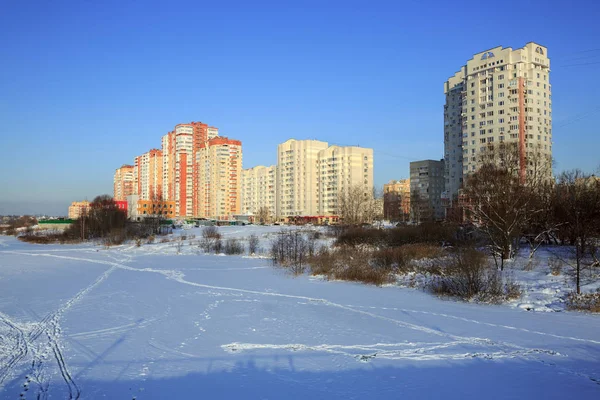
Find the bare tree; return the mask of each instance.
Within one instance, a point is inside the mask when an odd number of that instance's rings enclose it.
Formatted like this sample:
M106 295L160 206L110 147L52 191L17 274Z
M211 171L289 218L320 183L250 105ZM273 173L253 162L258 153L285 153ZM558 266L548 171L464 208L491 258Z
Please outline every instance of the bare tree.
M589 255L593 260L595 256L595 248L594 239L600 232L600 179L583 173L579 169L562 173L559 177L555 195L555 216L556 220L565 222L561 229L574 247L575 256L576 286L577 293L580 293L581 272L585 258Z
M531 155L529 159L525 160L527 167L524 181L524 165L520 164L520 155L513 145L496 148L489 147L487 151L480 153L480 160L482 164L478 170L467 177L466 181L465 194L468 199L467 206L467 215L477 227L489 240L492 254L499 269L503 270L505 260L514 257L522 234L536 215L541 213L544 207L541 203L537 191L543 184L549 181L548 166L546 160Z
M257 221L261 224L269 223L271 221L272 217L269 207L265 206L261 206L258 210L257 215L256 213Z
M351 224L372 223L376 216L377 212L377 205L376 205L372 190L363 185L358 184L350 187L339 195L338 202L338 214L344 224Z

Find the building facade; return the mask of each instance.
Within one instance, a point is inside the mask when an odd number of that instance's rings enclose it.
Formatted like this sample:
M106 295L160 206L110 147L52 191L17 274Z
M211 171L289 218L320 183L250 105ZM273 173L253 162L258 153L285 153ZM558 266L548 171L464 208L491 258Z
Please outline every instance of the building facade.
M476 54L453 76L444 85L446 100L444 108L445 197L450 205L456 198L468 174L476 171L481 163L482 152L499 150L509 146L519 153L516 159L520 176L524 181L538 171L533 171L534 159L547 165L551 163L552 149L552 95L550 81L550 62L546 47L532 42L519 49L498 47ZM545 168L545 174L551 174L551 168Z
M194 212L197 217L216 219L231 219L233 215L240 214L241 206L242 146L241 141L216 136L201 145L196 157L199 172L198 191L198 205Z
M276 214L276 172L277 168L274 166L258 166L251 168L242 170L241 191L241 213L249 215L258 215L260 210L264 208L268 209L268 218L273 218Z
M116 169L114 176L113 193L113 198L117 201L122 201L126 200L126 197L133 194L135 190L134 181L134 165L122 165L121 167Z
M318 204L317 213L320 215L339 215L339 211L338 204L340 197L347 193L353 186L363 186L367 195L372 195L373 185L373 149L351 146L337 146L333 145L318 152L318 179L317 198Z
M190 124L178 124L173 131L162 137L163 161L163 183L165 187L164 194L164 199L170 201L175 201L175 215L179 217L189 217L193 216L193 207L194 149L195 144L194 137L194 126Z
M138 195L140 200L159 200L163 198L163 154L161 150L156 149L152 149L134 159L134 169L133 174L135 186L134 194Z
M319 152L327 148L329 143L315 140L300 140L290 139L278 146L277 152L276 217L282 219L299 216L309 216L318 214L319 158Z
M74 201L76 202L72 202L68 209L68 218L71 219L77 219L88 212L90 208L90 202L88 201L79 201L81 202Z
M410 194L411 198L410 207L411 220L418 223L433 220L440 220L444 218L444 209L442 205L442 194L444 190L445 183L444 172L445 163L443 159L439 161L433 160L423 160L410 163Z
M383 211L384 219L391 221L406 222L409 220L410 214L410 179L403 179L401 180L392 180L388 183L383 185L383 193L384 207Z

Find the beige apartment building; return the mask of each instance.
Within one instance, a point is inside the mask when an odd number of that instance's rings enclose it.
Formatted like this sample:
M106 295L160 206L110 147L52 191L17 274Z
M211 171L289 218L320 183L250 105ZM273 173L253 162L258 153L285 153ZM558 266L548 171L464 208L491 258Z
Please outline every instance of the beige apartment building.
M406 222L409 220L410 212L410 179L403 179L399 180L392 180L388 183L383 185L383 193L384 207L383 211L384 219L392 221L399 221Z
M519 173L524 181L533 173L534 163L544 163L546 174L551 175L550 163L552 152L552 95L550 81L550 63L546 47L531 42L519 49L496 47L476 54L453 76L444 85L446 100L444 108L444 158L445 190L443 197L451 204L456 197L467 175L477 170L481 153L490 149L498 149L502 146L514 146L518 152Z
M132 195L136 189L134 185L134 165L122 165L121 167L116 169L114 176L113 194L114 200L119 201L125 201L127 196Z
M329 146L327 142L312 140L299 140L291 139L278 146L278 157L276 187L276 212L277 218L283 219L300 216L329 216L338 214L338 201L341 195L351 187L358 185L364 185L365 191L371 194L373 186L373 149L350 146Z
M371 196L373 188L373 149L351 146L338 146L334 145L322 150L318 152L318 161L317 165L319 170L317 195L318 203L317 214L325 216L339 214L338 207L339 198L345 194L352 186L363 186L367 195Z
M85 213L89 211L90 206L90 202L88 201L79 201L81 202L74 201L76 202L72 202L68 209L68 218L73 220L77 219Z
M241 213L249 215L257 215L262 207L266 207L269 211L269 217L273 218L276 214L276 166L258 166L251 168L242 170L242 184L241 182L242 191L241 200L242 200Z
M242 145L240 141L216 136L201 145L196 157L199 172L198 195L198 206L194 213L198 217L214 219L231 219L233 215L241 213L241 186L242 164Z
M161 150L156 149L152 149L134 159L134 167L133 174L135 186L135 194L139 196L139 200L162 200L163 196L163 154Z
M316 140L300 140L290 139L278 146L277 162L276 209L276 218L287 218L297 216L307 216L318 215L319 157L319 152L327 148L329 143Z

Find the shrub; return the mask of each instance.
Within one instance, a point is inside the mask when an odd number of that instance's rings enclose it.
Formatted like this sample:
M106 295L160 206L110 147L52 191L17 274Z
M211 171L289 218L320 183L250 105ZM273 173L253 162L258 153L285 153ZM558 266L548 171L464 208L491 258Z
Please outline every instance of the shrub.
M170 239L166 237L165 237L161 239L160 242L161 243L166 243L170 242Z
M311 257L309 261L311 273L313 275L329 275L333 269L335 265L336 259L336 255L325 246L322 246L315 255Z
M299 274L304 272L308 257L308 244L303 234L299 231L287 231L283 230L278 233L277 238L272 241L271 246L271 256L274 264L276 264L290 268L294 274Z
M205 226L202 231L202 238L200 241L200 246L206 254L212 250L218 253L221 249L222 243L218 245L219 247L218 249L214 247L217 246L217 242L220 242L221 236L216 226Z
M213 245L213 249L216 254L220 254L221 253L223 249L223 245L222 241L219 236L219 238L215 239Z
M137 238L135 241L136 248L137 247L141 247L142 243L142 239L141 238Z
M257 235L253 234L251 234L248 240L248 243L249 255L256 254L258 249L259 243L259 239Z
M105 235L102 241L105 247L108 247L116 245L120 245L124 243L127 238L127 234L125 229L114 229Z
M329 279L333 279L362 282L369 284L381 285L392 281L392 277L389 269L371 265L370 261L371 257L371 252L367 250L347 246L331 251L326 247L322 247L316 255L310 259L311 271L312 275L326 275Z
M147 240L147 244L151 244L155 242L155 237L156 236L152 235L148 237Z
M553 276L557 276L561 274L563 264L561 260L557 257L553 257L549 259L548 258L548 263L551 273Z
M224 253L228 255L234 255L243 254L244 252L244 248L242 244L236 239L232 238L230 238L226 240L224 248Z
M484 254L473 249L459 249L450 259L443 270L441 276L435 278L430 285L433 292L437 294L458 297L465 300L475 299L490 302L498 302L520 296L520 287L501 272L489 266Z
M350 227L341 231L336 241L336 245L340 245L355 246L363 244L372 245L372 246L383 245L387 242L386 231L372 228L354 227Z
M600 313L600 288L594 293L577 294L576 292L570 293L567 297L566 302L567 308L571 310L587 311L589 312Z
M407 261L405 253L402 248L395 247L397 248L385 248L374 252L373 257L373 265L381 269L394 270L403 269L406 265Z

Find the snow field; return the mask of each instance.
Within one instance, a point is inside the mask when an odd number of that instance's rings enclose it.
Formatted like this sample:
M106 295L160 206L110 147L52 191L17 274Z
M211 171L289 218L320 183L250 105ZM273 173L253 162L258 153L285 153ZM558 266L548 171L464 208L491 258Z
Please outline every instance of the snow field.
M516 306L489 306L441 300L419 290L326 281L309 276L292 277L261 257L204 255L195 245L184 245L179 255L173 243L156 243L139 247L127 245L109 249L91 245L45 246L27 244L3 237L0 253L0 398L89 398L162 399L181 398L320 399L409 398L562 398L573 396L592 399L600 397L600 317L572 312L540 313L524 311ZM260 235L263 247L281 227L222 227L223 238ZM200 229L183 230L183 235L195 234L200 239Z

